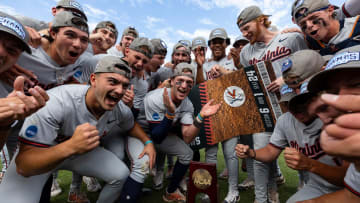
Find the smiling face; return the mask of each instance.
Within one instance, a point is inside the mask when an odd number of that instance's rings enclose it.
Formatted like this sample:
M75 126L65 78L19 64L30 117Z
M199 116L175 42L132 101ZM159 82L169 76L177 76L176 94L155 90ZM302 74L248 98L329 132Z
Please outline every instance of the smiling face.
M134 36L130 35L127 35L123 36L120 43L122 51L124 52L126 48L128 48L135 38Z
M225 57L226 55L226 49L227 45L225 40L220 38L215 38L210 41L210 49L211 49L214 60L218 61Z
M257 40L261 32L260 29L260 24L257 20L253 20L240 27L240 31L241 31L243 36L247 39L249 40L250 44L253 44L258 41Z
M305 17L300 20L297 24L305 34L316 40L318 40L328 42L334 35L335 34L331 31L335 24L334 21L338 21L332 17L333 15L334 9L331 5L327 10L325 10L314 12Z
M162 65L164 64L165 56L163 55L158 54L154 54L147 66L148 66L150 71L152 72L156 72L161 66Z
M132 70L132 75L135 76L135 75L140 76L142 73L145 67L149 62L150 61L149 58L142 53L128 48L125 51L125 59L129 64Z
M122 75L115 73L100 73L96 74L92 74L90 77L91 89L95 98L92 101L96 102L90 106L96 106L98 111L109 111L113 109L121 99L125 93L125 92L129 85L129 79Z
M54 40L50 45L50 54L51 58L61 66L65 66L70 64L74 64L75 62L86 49L88 45L89 39L88 33L85 32L73 27L61 27L57 33L50 31L51 36Z
M184 62L186 63L190 62L190 55L186 52L186 48L184 47L180 47L176 49L175 53L173 53L172 58L172 63L174 64L174 68L177 64Z
M114 45L116 41L115 34L108 29L106 28L100 28L96 30L95 33L101 33L105 40L100 43L101 44L96 44L97 48L103 52L105 52ZM97 46L98 45L100 46Z
M10 34L0 31L0 73L1 73L7 70L13 66L16 62L20 55L23 51L23 48L21 43L19 39Z
M194 84L194 80L192 78L185 76L177 76L171 79L171 93L172 99L175 104L181 103L181 101L185 99L188 95L190 91ZM188 73L191 74L191 72ZM188 72L183 72L186 73Z

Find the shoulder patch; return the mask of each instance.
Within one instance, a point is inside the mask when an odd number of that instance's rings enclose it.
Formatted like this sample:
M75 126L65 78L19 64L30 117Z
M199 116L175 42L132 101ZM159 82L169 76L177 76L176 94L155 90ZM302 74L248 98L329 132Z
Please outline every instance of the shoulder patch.
M33 125L29 126L25 131L25 135L30 138L31 138L35 137L38 131L38 130L37 126Z
M159 114L155 112L152 116L153 119L156 120L160 120L160 118Z

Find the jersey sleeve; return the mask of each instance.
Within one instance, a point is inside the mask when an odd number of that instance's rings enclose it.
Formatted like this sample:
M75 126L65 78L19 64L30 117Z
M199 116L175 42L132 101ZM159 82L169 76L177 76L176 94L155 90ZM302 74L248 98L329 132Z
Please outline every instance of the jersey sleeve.
M249 65L247 61L248 61L246 58L247 47L250 45L247 45L241 50L240 55L240 62L243 67L248 67Z
M286 114L282 114L277 121L273 132L270 139L270 144L275 147L282 150L286 147L288 146L288 141L286 137L286 125L284 124L288 118L285 117L287 117Z
M65 113L64 110L64 106L59 97L61 97L61 93L57 91L53 91L56 95L52 94L48 92L50 98L47 102L45 106L37 112L25 119L24 123L20 131L19 135L19 139L21 143L31 145L37 147L49 147L57 144L56 139L59 131L63 122L64 117Z
M360 171L357 170L354 164L355 163L351 163L348 169L344 180L345 186L351 192L359 197L360 197L360 181L359 183L360 177Z
M309 49L303 35L299 33L292 33L294 38L293 43L290 43L295 47L292 47L292 50L295 52L299 50Z
M163 105L162 98L163 100L162 92L163 94L163 90L159 91L160 90L155 90L152 92L148 93L144 100L145 112L146 120L151 123L158 123L162 121L166 112L165 107L160 105Z
M194 108L192 103L187 97L186 102L186 104L184 112L179 116L181 116L181 120L180 120L182 125L192 125L193 123L194 116L193 118L194 112Z

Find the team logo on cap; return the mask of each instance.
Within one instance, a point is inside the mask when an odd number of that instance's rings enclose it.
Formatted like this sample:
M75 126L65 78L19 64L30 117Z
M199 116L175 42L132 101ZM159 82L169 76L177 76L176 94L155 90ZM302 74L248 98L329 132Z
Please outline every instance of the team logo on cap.
M294 90L287 85L286 84L282 86L280 90L280 94L283 95L294 92Z
M198 39L196 40L195 40L194 44L196 45L200 45L204 42L202 40Z
M325 69L326 70L332 69L337 66L339 65L348 63L354 61L360 61L360 53L358 52L346 52L339 54L335 56L330 60Z
M296 3L295 8L296 8L300 7L304 2L304 0L300 0Z
M70 1L70 6L74 7L83 12L83 8L82 7L79 3L74 1Z
M162 40L160 40L160 42L161 46L165 49L167 49L167 47L166 43Z
M300 88L300 94L302 94L308 92L307 88L308 84L308 81L307 81L303 83L302 84Z
M25 131L25 135L30 138L31 138L35 137L38 131L38 130L37 126L33 125L29 126Z
M216 35L214 36L219 35L225 35L225 33L221 30L215 30L213 33L213 35Z
M20 24L16 21L10 18L6 17L0 17L0 23L1 25L10 29L16 33L18 35L24 40L26 35L26 33L22 25Z
M293 64L291 59L286 59L283 63L281 71L282 71L282 73L288 70L292 67Z
M239 87L235 86L231 86L227 88L226 89L224 92L224 99L227 104L232 107L238 107L244 104L246 98L245 95L244 91Z

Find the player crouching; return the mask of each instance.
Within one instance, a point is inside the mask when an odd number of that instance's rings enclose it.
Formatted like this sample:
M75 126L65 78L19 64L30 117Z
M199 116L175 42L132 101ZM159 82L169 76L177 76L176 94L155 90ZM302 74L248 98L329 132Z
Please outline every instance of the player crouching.
M188 144L190 143L199 132L201 126L204 118L214 115L219 109L221 104L212 105L213 99L204 105L196 118L193 118L194 109L192 103L187 97L194 84L194 67L187 63L180 63L175 68L173 76L171 79L171 88L164 88L155 90L147 94L144 102L145 106L146 118L150 125L150 134L152 139L155 143L155 148L160 151L169 155L177 156L177 161L174 167L173 175L163 197L164 201L169 202L186 202L186 197L182 194L178 188L181 181L186 173L193 156L193 152ZM181 136L177 136L176 133L180 127Z

